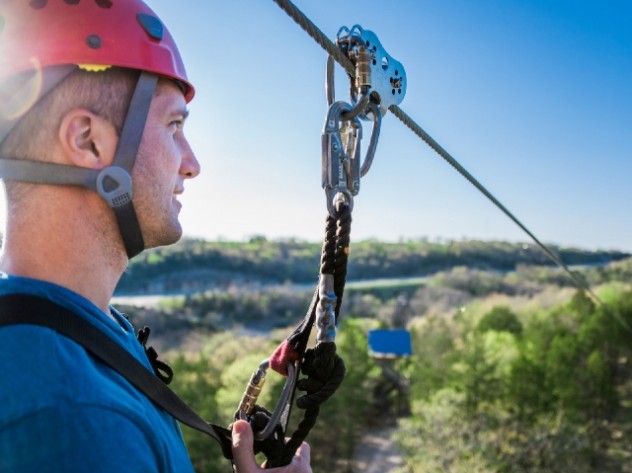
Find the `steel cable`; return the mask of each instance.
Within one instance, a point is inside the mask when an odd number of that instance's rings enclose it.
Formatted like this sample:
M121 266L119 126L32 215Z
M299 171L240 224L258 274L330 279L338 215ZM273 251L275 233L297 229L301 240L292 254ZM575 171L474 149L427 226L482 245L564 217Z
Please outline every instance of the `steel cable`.
M578 274L572 271L547 245L543 243L511 212L469 172L397 105L392 105L388 108L398 119L446 161L485 196L528 235L545 254L550 259L565 271L578 288L587 292L595 301L612 315L628 332L632 333L632 330L624 320L610 310L594 292L583 278ZM280 7L332 57L340 64L351 77L355 78L355 67L351 60L303 13L289 0L274 0Z

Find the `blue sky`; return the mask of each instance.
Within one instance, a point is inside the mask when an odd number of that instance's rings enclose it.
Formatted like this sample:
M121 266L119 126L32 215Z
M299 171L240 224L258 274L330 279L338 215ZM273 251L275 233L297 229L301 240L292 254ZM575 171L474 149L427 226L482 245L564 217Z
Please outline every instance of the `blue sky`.
M545 242L591 249L619 249L632 251L632 182L632 3L628 1L506 0L296 0L296 4L332 39L340 27L358 23L376 33L389 53L405 65L409 88L401 107ZM186 131L203 168L202 176L187 184L181 217L186 235L210 238L241 239L258 233L272 238L295 237L317 242L322 236L326 205L320 183L320 135L326 111L324 92L325 52L271 0L198 1L146 0L168 26L179 45L191 80L197 89ZM375 238L389 240L426 238L526 241L528 237L437 155L390 114L386 114L374 164L355 202L352 240ZM338 68L338 99L347 100L347 84Z

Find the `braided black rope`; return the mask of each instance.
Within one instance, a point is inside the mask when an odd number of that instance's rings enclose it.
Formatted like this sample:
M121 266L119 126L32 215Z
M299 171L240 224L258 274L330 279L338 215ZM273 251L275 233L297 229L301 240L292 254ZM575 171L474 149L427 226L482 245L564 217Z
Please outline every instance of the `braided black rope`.
M328 215L326 219L325 234L321 253L320 270L320 274L335 274L335 269L336 248L337 244L336 240L337 226L337 220L329 215Z
M272 439L260 447L267 457L266 468L280 467L289 464L300 446L316 423L320 410L320 406L331 397L342 383L346 370L343 360L336 354L336 344L331 342L318 343L313 349L305 349L315 318L316 309L318 302L318 289L316 291L309 310L304 320L288 339L300 353L304 353L301 366L301 373L307 377L298 381L297 389L306 393L296 400L297 407L304 410L303 416L296 429L284 446L280 446L277 439ZM351 210L347 204L340 204L338 208L338 218L327 217L321 257L320 273L334 275L334 289L337 297L336 316L337 320L347 272L350 236Z
M302 372L308 377L299 381L297 386L299 390L307 392L297 399L297 406L305 411L302 419L299 423L296 430L286 444L281 458L282 466L290 462L299 446L300 446L316 423L320 410L320 406L332 396L341 384L346 373L346 369L343 361L336 353L336 347L334 343L320 343L313 349L307 350L303 363Z
M336 237L335 260L334 283L334 288L337 298L335 311L336 319L336 323L338 323L339 317L344 291L346 281L348 258L350 250L350 237L351 223L352 219L350 205L343 204L338 207L338 218L336 224Z
M321 253L320 270L320 274L333 274L335 270L336 238L337 220L328 215L326 219L325 232ZM317 286L308 310L302 322L287 339L292 345L297 353L305 353L306 348L315 318L317 305L319 301L318 288Z

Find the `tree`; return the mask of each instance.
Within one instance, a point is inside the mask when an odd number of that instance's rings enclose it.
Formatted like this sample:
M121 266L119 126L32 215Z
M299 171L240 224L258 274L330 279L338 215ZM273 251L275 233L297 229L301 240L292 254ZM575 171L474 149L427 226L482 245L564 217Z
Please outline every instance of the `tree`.
M517 336L521 336L523 329L523 325L515 314L506 306L496 306L489 312L484 315L478 323L477 330L481 332L485 332L491 330L511 333Z

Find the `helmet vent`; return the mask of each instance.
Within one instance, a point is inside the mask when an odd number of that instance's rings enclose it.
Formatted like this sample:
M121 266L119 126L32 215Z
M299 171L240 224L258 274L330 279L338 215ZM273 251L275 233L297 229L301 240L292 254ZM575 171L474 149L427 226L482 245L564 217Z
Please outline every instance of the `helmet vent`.
M92 34L94 35L89 35L86 39L86 44L92 49L98 49L102 46L102 42L101 38L97 35Z
M163 39L164 31L163 25L161 21L157 18L153 16L144 13L140 13L136 16L139 22L145 31L150 37L159 41Z
M35 9L39 9L43 8L47 5L48 1L46 0L30 0L30 6ZM111 8L113 5L111 0L95 0L97 6L107 9ZM80 0L64 0L65 3L71 5L78 5L80 2Z
M32 8L36 9L40 9L45 7L47 4L47 0L31 0L29 4Z

